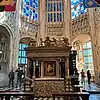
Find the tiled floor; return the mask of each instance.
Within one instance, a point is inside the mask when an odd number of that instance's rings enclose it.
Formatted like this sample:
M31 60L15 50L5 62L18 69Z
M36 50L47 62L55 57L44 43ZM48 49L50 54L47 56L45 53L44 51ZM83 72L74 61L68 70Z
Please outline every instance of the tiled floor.
M92 83L89 88L88 84L85 85L84 89L89 91L93 90L92 91L94 90L95 91L100 91L100 86L96 85L97 84ZM89 100L100 100L100 94L91 94Z
M90 95L90 96L89 100L100 100L100 94L94 94Z

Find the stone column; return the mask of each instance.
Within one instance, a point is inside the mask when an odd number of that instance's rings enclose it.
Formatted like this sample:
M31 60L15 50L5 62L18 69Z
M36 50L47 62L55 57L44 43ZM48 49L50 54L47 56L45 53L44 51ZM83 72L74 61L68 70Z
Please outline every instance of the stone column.
M26 76L29 76L29 67L30 65L29 64L30 60L31 59L27 58L27 71Z
M18 54L19 48L20 34L19 30L20 28L20 17L21 13L20 15L21 9L22 0L17 0L16 9L16 29L14 39L14 56L13 65L15 68L15 70L18 66Z
M43 67L44 64L42 60L41 62L41 78L43 78L44 74L44 65Z
M45 30L45 17L46 13L45 10L46 12L45 7L46 9L45 5L45 1L47 0L40 0L40 7L39 11L40 15L39 17L40 23L40 38L45 38L46 37Z
M70 58L66 57L65 66L65 76L69 76L69 59Z
M71 4L70 0L63 0L64 2L64 19L65 27L64 32L64 36L69 38L69 34L71 33L71 11L70 2Z
M97 60L96 49L96 45L95 47L97 39L96 38L96 29L95 31L96 27L95 29L95 24L93 12L93 9L89 9L89 21L91 28L91 39L92 47L93 57L94 71L95 71L97 65ZM97 72L95 72L95 73L96 73Z
M35 71L36 67L35 60L33 62L33 76L35 76Z
M59 61L56 61L56 77L59 78L60 77L59 68Z

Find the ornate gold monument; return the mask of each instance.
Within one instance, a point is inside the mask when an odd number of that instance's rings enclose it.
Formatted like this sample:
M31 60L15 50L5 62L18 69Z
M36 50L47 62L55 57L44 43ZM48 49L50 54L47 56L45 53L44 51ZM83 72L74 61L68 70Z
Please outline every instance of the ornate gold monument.
M46 37L46 39L44 42L41 38L41 41L40 46L36 47L30 47L26 48L28 64L27 71L27 76L31 78L34 76L36 77L34 81L33 90L35 96L48 96L52 95L53 92L61 92L65 91L65 84L64 80L65 76L68 76L69 68L69 55L71 48L69 45L68 40L67 38L63 38L62 40L56 40L54 37L51 41L49 37Z

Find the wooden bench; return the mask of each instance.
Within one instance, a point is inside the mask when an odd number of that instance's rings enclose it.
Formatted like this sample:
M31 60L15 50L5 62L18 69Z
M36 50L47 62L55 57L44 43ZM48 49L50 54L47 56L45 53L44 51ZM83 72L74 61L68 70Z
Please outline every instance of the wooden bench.
M90 94L87 92L60 92L58 93L54 93L52 94L54 99L55 100L55 97L63 96L64 97L78 97L78 98L81 97L82 99L83 100L89 100L89 98ZM70 100L72 100L71 98ZM75 99L77 100L79 99Z
M5 100L10 100L11 95L12 96L16 97L20 96L24 96L29 98L29 100L33 100L34 96L35 95L31 92L0 92L0 96L1 100L3 100L4 97L6 97Z

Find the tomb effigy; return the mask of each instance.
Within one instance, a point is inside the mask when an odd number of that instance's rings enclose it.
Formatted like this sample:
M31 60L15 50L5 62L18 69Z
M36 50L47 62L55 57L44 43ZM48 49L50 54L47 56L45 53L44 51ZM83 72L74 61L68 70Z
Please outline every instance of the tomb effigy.
M64 92L65 90L65 83L64 79L69 75L69 55L71 48L71 46L69 46L68 39L69 38L62 38L62 40L56 40L55 38L51 39L49 37L45 37L47 38L43 41L41 37L40 41L40 45L36 47L37 46L30 46L27 48L25 48L25 49L27 53L27 59L28 63L27 70L27 77L30 77L31 80L34 76L35 78L32 86L33 90L35 96L50 96L55 92Z

